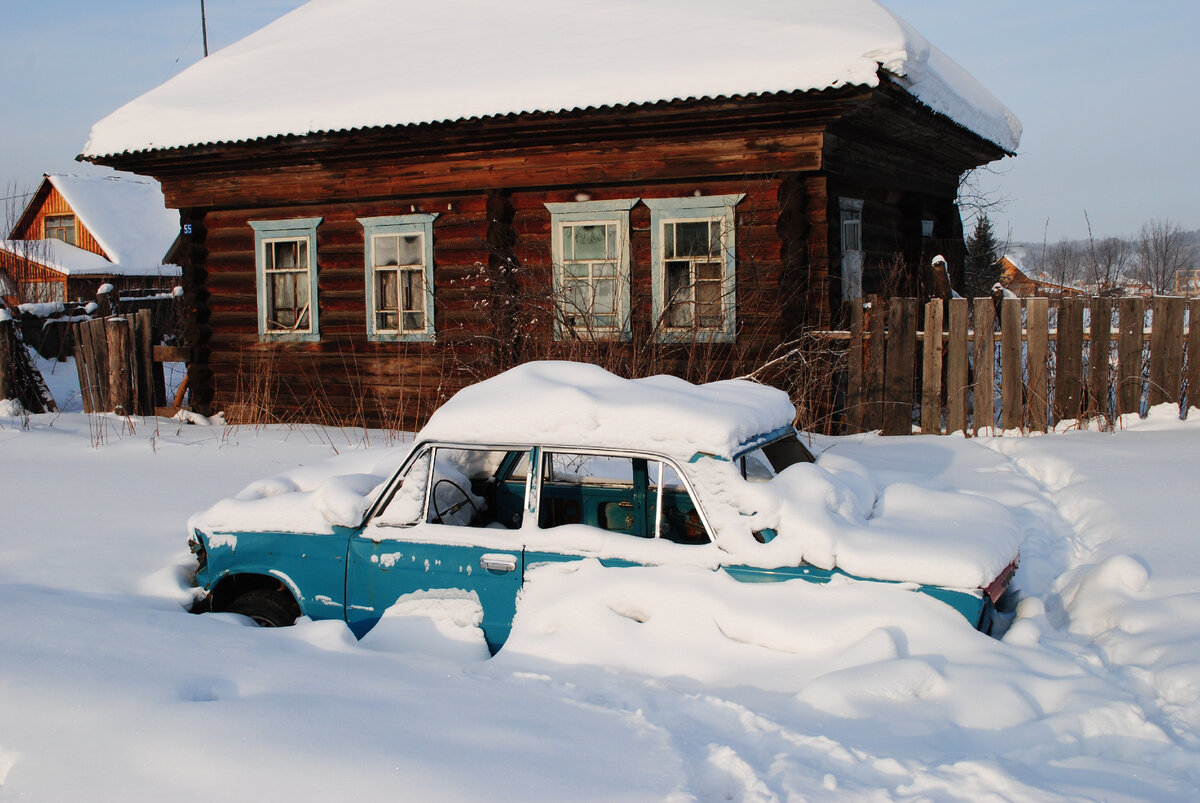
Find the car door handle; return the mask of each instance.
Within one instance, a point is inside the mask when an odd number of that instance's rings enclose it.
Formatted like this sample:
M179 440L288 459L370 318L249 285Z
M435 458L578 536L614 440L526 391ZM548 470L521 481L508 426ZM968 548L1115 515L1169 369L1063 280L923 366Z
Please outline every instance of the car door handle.
M496 572L513 572L517 567L517 561L516 556L507 554L499 554L489 553L480 557L480 566L486 570Z

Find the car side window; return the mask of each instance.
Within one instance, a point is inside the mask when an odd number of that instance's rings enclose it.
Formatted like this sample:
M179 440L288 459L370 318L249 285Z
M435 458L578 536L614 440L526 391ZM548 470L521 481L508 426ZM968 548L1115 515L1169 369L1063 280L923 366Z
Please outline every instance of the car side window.
M430 524L472 527L494 527L515 528L520 526L524 488L524 481L500 481L510 466L521 462L521 457L529 453L498 449L481 449L436 447L425 521Z
M539 518L539 527L550 528L572 524L582 524L641 538L661 537L679 543L708 543L709 538L685 484L673 467L650 457L570 452L554 452L544 455Z
M375 524L392 527L404 527L416 525L422 519L432 451L427 448L411 463L399 486L383 508L374 519Z

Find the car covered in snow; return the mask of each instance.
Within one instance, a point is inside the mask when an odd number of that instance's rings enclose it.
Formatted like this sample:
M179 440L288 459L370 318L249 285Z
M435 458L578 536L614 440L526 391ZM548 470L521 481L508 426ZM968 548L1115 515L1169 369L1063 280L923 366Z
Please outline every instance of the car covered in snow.
M433 415L393 472L279 477L256 484L192 518L190 545L197 558L201 609L241 613L271 627L290 624L300 617L343 620L361 638L395 606L434 595L450 595L478 606L477 622L492 653L502 647L514 623L521 587L534 567L549 563L593 559L608 568L684 565L722 571L745 583L874 581L901 585L947 603L985 633L1016 567L1019 532L989 518L988 500L894 483L881 490L863 467L833 455L817 460L793 427L794 409L784 392L740 379L696 385L668 376L626 380L589 364L546 362L523 365L460 391ZM919 522L923 511L941 510L927 531Z

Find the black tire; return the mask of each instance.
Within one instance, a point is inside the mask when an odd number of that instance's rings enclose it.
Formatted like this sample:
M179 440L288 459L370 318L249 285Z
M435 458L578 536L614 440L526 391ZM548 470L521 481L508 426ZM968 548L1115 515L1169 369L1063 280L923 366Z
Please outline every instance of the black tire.
M226 605L225 611L247 616L263 627L283 627L293 625L298 617L294 603L289 599L284 599L280 592L262 589L246 591Z

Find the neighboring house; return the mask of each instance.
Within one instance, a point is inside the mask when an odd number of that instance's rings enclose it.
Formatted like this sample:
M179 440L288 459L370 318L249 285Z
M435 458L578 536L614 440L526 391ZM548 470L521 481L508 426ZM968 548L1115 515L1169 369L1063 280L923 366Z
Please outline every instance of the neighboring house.
M1184 269L1178 271L1175 278L1175 291L1177 295L1183 295L1189 297L1195 297L1200 294L1200 270L1196 269Z
M1011 254L1007 254L1000 258L1001 274L1000 284L1018 297L1055 297L1081 295L1085 294L1082 289L1070 285L1051 282L1044 278L1032 277L1026 273L1017 257Z
M166 208L158 183L152 179L94 169L91 175L46 174L6 240L0 240L0 291L8 303L87 301L94 298L100 285L111 282L117 290L169 290L179 282L180 267L163 263L165 254L179 231L178 212Z
M96 124L82 159L158 178L170 205L181 210L184 287L197 320L189 386L197 409L226 408L233 419L252 415L311 416L317 410L358 411L369 422L418 419L461 383L535 357L592 355L623 371L670 370L713 379L745 369L806 328L839 324L844 300L881 291L922 293L922 268L938 252L949 258L951 279L962 284L962 224L955 200L962 173L1015 152L1021 129L1013 114L941 52L872 0L606 2L587 4L535 0L515 6L450 0L413 10L386 0L316 0L192 67Z

